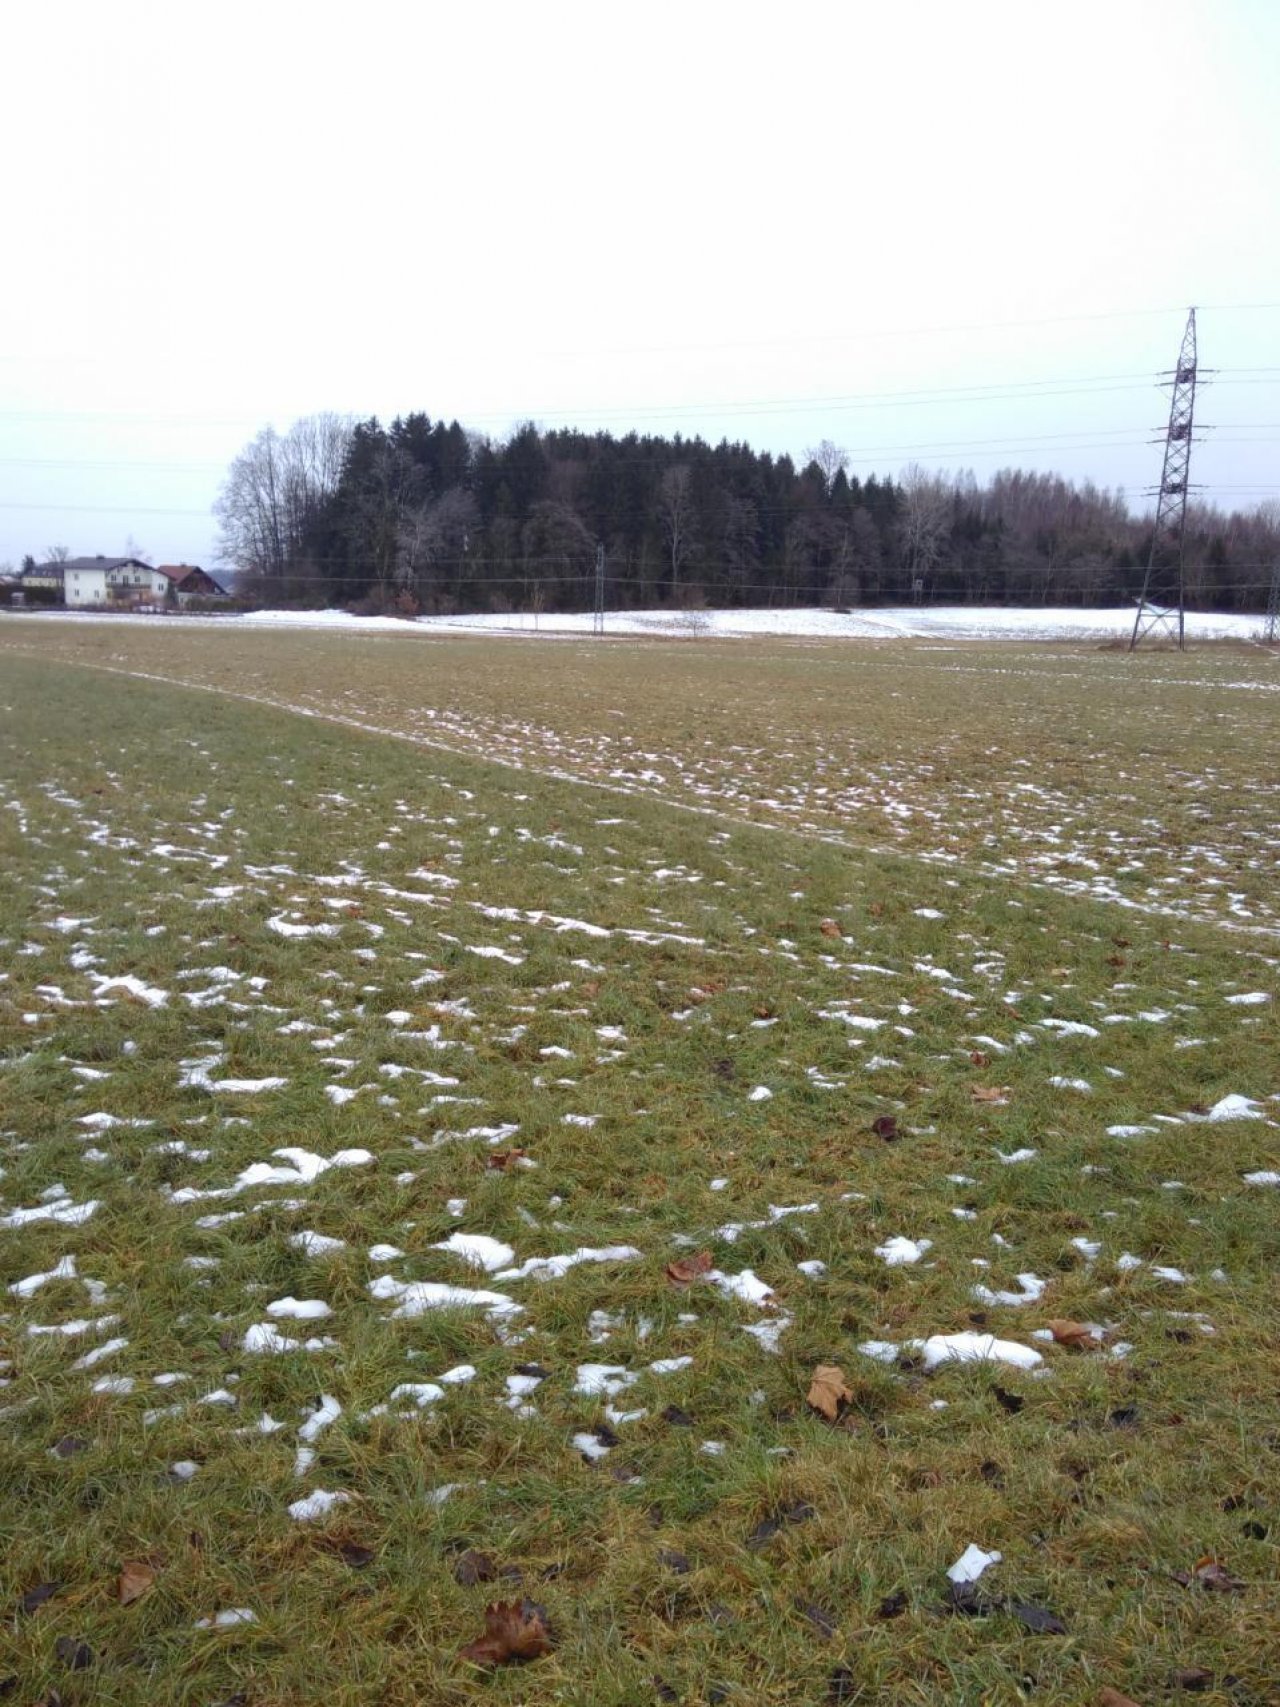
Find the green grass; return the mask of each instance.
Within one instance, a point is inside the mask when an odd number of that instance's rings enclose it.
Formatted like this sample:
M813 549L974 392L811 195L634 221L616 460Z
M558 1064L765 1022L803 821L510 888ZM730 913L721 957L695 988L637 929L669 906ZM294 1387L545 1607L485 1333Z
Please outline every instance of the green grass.
M1182 1123L1120 1140L1105 1128L1278 1091L1274 1004L1231 1005L1228 995L1274 989L1274 939L1189 918L1259 925L1268 913L1270 694L1227 686L1266 666L1237 658L1146 660L1161 736L1137 727L1125 660L1054 652L1036 677L1019 651L876 651L381 642L17 624L1 633L0 726L0 1218L61 1183L91 1219L0 1228L0 1283L47 1271L66 1254L107 1292L95 1305L78 1279L3 1299L0 1408L0 1669L21 1700L119 1702L556 1703L704 1702L824 1702L841 1667L866 1701L1087 1703L1107 1682L1144 1703L1176 1699L1179 1670L1207 1667L1218 1702L1274 1699L1276 1195L1241 1178L1277 1163L1271 1122ZM1101 1352L1042 1347L1045 1371L875 1363L856 1348L975 1326L1023 1343L1054 1316L1106 1324ZM1016 752L1089 859L1114 831L1103 873L1134 901L1157 874L1174 918L1031 887L1026 852L1043 806L1007 783ZM455 1658L515 1579L463 1587L452 1568L468 1544L515 1568L553 1623L552 1655L486 1675ZM520 1261L586 1246L635 1245L638 1259L576 1266L560 1279L493 1282L433 1246L458 1227L506 1241ZM499 1288L525 1308L503 1331L474 1308L396 1321L368 1287L378 1275ZM942 1614L946 1568L972 1540L1005 1556L982 1582L994 1598L1052 1607L1069 1633L1034 1636L1003 1609L977 1619ZM789 1319L773 1356L743 1329L770 1316L706 1283L674 1289L665 1264L704 1247L723 1271L755 1270ZM216 1188L288 1145L323 1155L363 1146L375 1161L229 1197L173 1203L171 1188ZM207 693L69 667L71 658L252 692L413 734L474 750L447 753ZM842 782L893 767L894 790L942 814L897 835L863 798L816 817L837 748ZM589 1466L570 1442L604 1414L573 1382L588 1361L635 1370L616 1447ZM285 1295L327 1301L330 1318L281 1330L334 1336L335 1350L247 1355L243 1333ZM463 1362L477 1373L410 1422L361 1414ZM842 1428L808 1413L803 1399L816 1363L840 1363L855 1397ZM214 1078L285 1077L284 1088L247 1096L180 1086L180 1062L218 1054ZM537 1167L490 1170L483 1138L432 1143L440 1133L502 1122ZM1037 1304L983 1307L970 1293L1029 1272L1051 1282ZM297 1428L322 1391L343 1407L296 1478ZM123 1560L152 1559L156 1587L126 1608L113 1590ZM1223 1595L1176 1581L1211 1553L1245 1586ZM318 1487L351 1495L321 1523L294 1523L286 1506ZM523 1419L504 1407L507 1376L533 1362L546 1372ZM888 1268L874 1247L895 1234L934 1241L920 1265ZM624 798L576 782L650 767L663 778ZM156 1008L93 980L129 974L171 994ZM812 1515L749 1547L761 1519L801 1501ZM120 1322L71 1339L27 1330L107 1313ZM1137 764L1180 726L1177 776ZM1205 880L1218 862L1254 917L1242 920ZM93 1668L72 1673L56 1655L60 1636L89 1644ZM485 764L483 751L573 773L562 780ZM322 1259L289 1243L301 1228L347 1241ZM196 1619L251 1607L254 1624L200 1632ZM96 1110L153 1124L90 1132L77 1121ZM336 933L286 939L267 923L283 915ZM130 1343L87 1371L71 1365L111 1335ZM52 1579L61 1592L27 1616L17 1598ZM457 1077L456 1088L379 1070L387 1065ZM1014 656L1021 672L1002 710L992 695ZM821 1606L836 1632L824 1638L796 1603ZM1098 1035L1055 1035L1045 1018L1087 1023ZM975 1102L974 1085L1008 1085L1006 1104ZM879 1031L820 1017L840 1002ZM1126 875L1130 844L1163 864ZM101 1376L132 1377L131 1392L94 1392ZM870 1132L884 1113L900 1121L897 1143ZM808 836L734 821L755 812ZM596 923L601 938L529 914ZM326 1086L369 1087L335 1107ZM769 1205L819 1207L770 1221Z

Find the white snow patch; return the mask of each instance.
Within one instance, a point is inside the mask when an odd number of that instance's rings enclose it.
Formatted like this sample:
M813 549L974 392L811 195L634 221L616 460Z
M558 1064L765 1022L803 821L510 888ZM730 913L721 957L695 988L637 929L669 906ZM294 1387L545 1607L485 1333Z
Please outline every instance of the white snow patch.
M998 1551L986 1551L971 1542L958 1560L947 1569L947 1577L958 1585L975 1583L987 1569L1002 1562L1003 1555Z
M332 1492L317 1488L309 1495L290 1504L287 1509L291 1518L299 1522L312 1522L323 1518L337 1505L351 1502L352 1496L346 1492Z
M491 1318L521 1313L523 1307L504 1294L490 1291L471 1289L432 1282L399 1282L389 1275L383 1275L369 1283L369 1290L374 1299L398 1301L398 1308L391 1313L395 1319L410 1319L433 1309L482 1307Z
M928 1250L932 1248L933 1241L927 1239L913 1240L904 1236L892 1236L882 1245L875 1247L875 1253L889 1266L899 1266L913 1264L921 1260Z
M490 1236L455 1231L445 1240L432 1245L433 1249L445 1251L458 1256L472 1266L482 1268L491 1273L504 1268L512 1262L515 1254L512 1247ZM509 1274L503 1278L513 1277Z

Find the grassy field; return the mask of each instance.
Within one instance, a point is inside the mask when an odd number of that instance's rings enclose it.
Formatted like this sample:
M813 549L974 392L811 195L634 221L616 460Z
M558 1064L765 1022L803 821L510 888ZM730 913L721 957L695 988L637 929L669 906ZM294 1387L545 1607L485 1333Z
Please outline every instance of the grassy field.
M1094 1703L1109 1686L1138 1701L1276 1702L1277 1273L1276 1158L1276 683L1269 659L1235 651L1135 658L1062 649L375 640L13 620L0 629L0 1684L17 1702L348 1703ZM480 1666L458 1652L481 1633L486 1602L528 1598L551 1649L527 1665ZM1003 1555L966 1594L946 1574L971 1544ZM842 1370L832 1418L806 1404L816 1366Z

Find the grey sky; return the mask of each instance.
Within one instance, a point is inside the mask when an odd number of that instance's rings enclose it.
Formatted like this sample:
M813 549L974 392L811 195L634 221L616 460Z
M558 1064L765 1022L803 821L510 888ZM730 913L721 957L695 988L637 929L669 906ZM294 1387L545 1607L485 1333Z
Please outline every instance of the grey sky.
M1053 468L1140 494L1158 472L1156 371L1172 365L1187 304L1201 304L1201 361L1222 371L1199 411L1217 429L1197 452L1192 475L1224 506L1280 495L1280 7L1271 0L1086 0L1068 8L998 0L761 6L717 3L452 5L228 0L224 5L52 2L6 18L6 86L0 110L6 240L0 291L0 562L62 542L76 552L118 552L129 534L158 560L212 561L210 507L227 461L260 426L326 408L387 417L416 408L500 435L517 420L733 437L798 456L824 435L849 448L853 472L897 472L904 465Z

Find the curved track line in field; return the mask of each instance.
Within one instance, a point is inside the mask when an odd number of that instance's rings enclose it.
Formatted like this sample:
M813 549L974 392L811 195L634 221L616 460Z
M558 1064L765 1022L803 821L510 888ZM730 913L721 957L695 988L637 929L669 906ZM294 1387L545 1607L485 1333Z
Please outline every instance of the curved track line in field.
M536 776L624 798L639 799L738 828L764 831L841 849L849 853L910 860L964 874L974 880L1006 884L1182 923L1245 935L1280 937L1280 928L1198 917L1174 908L1159 907L1066 884L1053 884L1006 872L982 870L893 847L881 848L815 829L756 819L620 783L602 781L572 772L490 755L434 738L229 687L78 659L51 656L30 647L10 646L7 650L43 663L54 663L218 696L384 738L388 738L525 775Z

